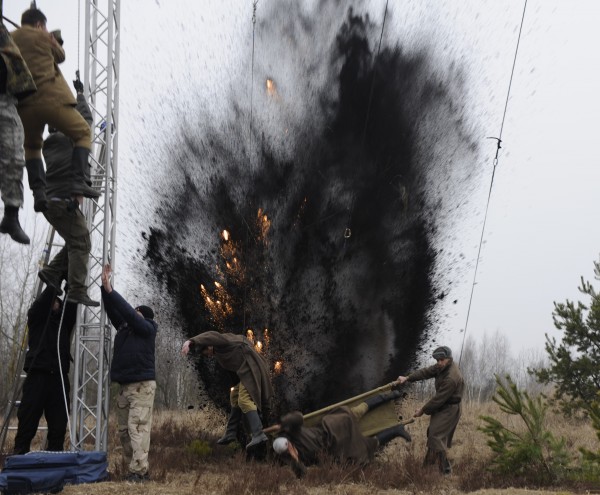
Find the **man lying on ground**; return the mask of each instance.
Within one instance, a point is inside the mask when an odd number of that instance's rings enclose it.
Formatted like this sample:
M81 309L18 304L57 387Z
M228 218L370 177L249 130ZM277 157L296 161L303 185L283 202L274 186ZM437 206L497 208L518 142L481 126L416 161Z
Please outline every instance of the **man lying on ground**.
M354 407L339 407L323 415L317 425L305 427L303 414L298 411L291 412L282 417L278 432L279 436L273 442L274 451L290 462L297 477L303 476L306 470L305 466L317 464L324 455L331 457L337 462L364 465L371 461L377 449L383 446L395 437L401 437L410 443L411 437L402 424L385 429L373 436L365 436L361 433L358 423L365 414L379 406L402 395L399 391L376 395L367 399Z

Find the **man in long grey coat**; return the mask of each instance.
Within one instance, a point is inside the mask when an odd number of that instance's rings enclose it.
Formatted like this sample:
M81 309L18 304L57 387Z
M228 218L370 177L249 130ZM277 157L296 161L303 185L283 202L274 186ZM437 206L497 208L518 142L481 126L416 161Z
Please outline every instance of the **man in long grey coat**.
M182 349L182 354L187 355L192 347L206 357L214 357L222 368L237 374L240 382L231 389L230 395L231 411L225 435L218 440L218 444L227 444L234 441L243 414L246 418L250 427L252 439L246 446L247 450L252 449L268 441L262 430L263 426L258 411L264 411L269 408L273 392L266 363L263 357L256 351L251 343L245 336L228 333L221 333L214 331L207 331L196 336L185 342Z
M435 348L432 357L437 361L435 365L415 371L407 376L399 376L397 380L400 384L419 381L434 378L436 394L421 408L415 412L414 417L419 417L425 414L431 416L429 427L427 431L427 451L425 459L425 465L438 465L442 473L451 474L451 467L446 454L446 449L450 448L455 430L461 415L461 403L464 387L464 381L458 366L453 361L451 349L445 346Z

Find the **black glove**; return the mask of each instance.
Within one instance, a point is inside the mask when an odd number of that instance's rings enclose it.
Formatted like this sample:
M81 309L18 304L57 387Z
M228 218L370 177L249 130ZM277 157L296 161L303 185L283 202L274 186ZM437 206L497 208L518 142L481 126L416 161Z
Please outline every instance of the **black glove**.
M73 81L73 85L75 89L78 94L84 92L84 87L82 82L78 79L77 79Z
M77 199L72 199L68 202L67 203L67 211L72 212L78 209L79 207L79 203Z
M297 461L293 459L291 461L291 466L292 470L296 476L297 478L301 478L305 476L307 469L305 465L300 461Z

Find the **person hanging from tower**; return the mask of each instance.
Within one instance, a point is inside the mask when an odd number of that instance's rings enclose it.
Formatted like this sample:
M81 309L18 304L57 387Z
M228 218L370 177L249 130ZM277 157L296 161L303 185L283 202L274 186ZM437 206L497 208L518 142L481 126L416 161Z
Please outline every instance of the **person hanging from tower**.
M35 212L44 212L48 207L45 188L46 179L42 156L43 132L46 124L59 130L71 139L73 143L70 172L70 193L74 196L81 196L96 199L101 195L86 183L85 176L89 166L88 161L91 145L91 133L90 126L75 108L77 103L70 90L58 66L65 60L65 53L61 45L60 31L49 33L46 26L47 18L39 9L33 8L24 11L21 18L22 27L12 32L12 36L30 70L38 89L37 93L20 101L17 108L24 128L25 137L24 142L26 165L30 187L33 192Z
M12 239L21 244L29 244L30 240L21 227L18 216L18 211L23 205L23 169L25 165L23 146L24 138L24 130L16 108L18 101L34 93L37 89L30 72L19 50L5 26L0 21L0 188L4 209L4 214L0 224L0 232L10 235Z
M68 300L91 306L98 306L99 302L93 300L88 296L86 282L91 244L90 235L85 218L80 209L84 196L72 193L71 168L71 159L73 152L73 143L69 137L56 129L49 127L50 134L43 143L43 156L47 166L45 193L49 201L43 215L65 241L65 245L53 259L38 274L41 280L49 286L54 287L60 296L62 280L67 278L69 289ZM92 124L92 115L83 93L84 88L78 77L73 83L77 94L77 110L87 123ZM91 184L89 166L84 171L84 179L87 186Z

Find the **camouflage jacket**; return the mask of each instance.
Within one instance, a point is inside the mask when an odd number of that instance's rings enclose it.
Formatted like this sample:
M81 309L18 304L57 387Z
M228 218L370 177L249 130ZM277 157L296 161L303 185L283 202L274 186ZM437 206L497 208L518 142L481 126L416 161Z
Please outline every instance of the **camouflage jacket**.
M19 100L37 91L37 89L31 74L18 48L4 24L0 23L0 55L3 60L7 70L6 89L6 93L14 96Z

